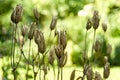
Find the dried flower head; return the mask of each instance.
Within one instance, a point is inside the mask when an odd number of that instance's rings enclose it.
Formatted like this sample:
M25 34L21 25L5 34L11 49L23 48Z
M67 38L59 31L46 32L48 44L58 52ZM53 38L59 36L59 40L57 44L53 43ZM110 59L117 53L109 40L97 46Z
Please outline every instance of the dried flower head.
M12 22L16 24L21 21L23 12L23 8L21 4L18 4L14 10L13 11L11 15L11 18Z
M52 31L55 27L57 23L57 17L55 16L53 16L52 19L50 26L50 28Z
M55 49L53 48L51 48L49 52L49 62L52 66L55 59Z
M64 54L63 54L59 60L59 67L64 67L67 61L67 52Z
M93 73L94 75L92 68L91 64L90 66L89 64L88 67L86 74L87 80L92 80L93 78Z
M43 54L45 52L46 48L44 36L42 32L40 31L39 31L38 44L38 51Z
M32 22L30 28L29 32L28 33L28 38L31 40L33 38L35 27L36 29L36 23L34 22Z
M110 63L108 62L106 63L105 63L104 67L103 76L105 79L109 77L110 73Z
M87 20L86 29L89 30L92 26L92 22L90 18Z
M44 73L46 76L47 72L47 65L44 65L43 68Z
M75 70L73 70L70 77L70 80L74 80L75 78Z
M92 21L93 28L96 30L98 28L100 19L98 11L95 10L93 14Z
M28 26L26 25L25 24L22 28L21 32L23 37L25 37L25 36L28 32Z
M63 46L63 50L64 48L65 50L67 43L66 31L60 31L58 37L59 41L59 45Z
M57 46L55 46L55 53L58 59L60 59L63 54L64 54L63 47L59 45Z
M22 36L19 37L19 42L20 48L22 48L24 44L24 37Z
M94 48L95 52L99 52L100 50L100 42L101 41L97 40L95 42Z
M38 8L35 8L33 10L34 16L38 21L40 17L38 10L36 9Z
M109 44L108 43L107 50L107 54L111 54L112 50L112 46Z
M103 80L99 72L95 72L95 80Z
M107 29L107 27L106 23L104 23L103 21L102 26L102 28L105 33Z

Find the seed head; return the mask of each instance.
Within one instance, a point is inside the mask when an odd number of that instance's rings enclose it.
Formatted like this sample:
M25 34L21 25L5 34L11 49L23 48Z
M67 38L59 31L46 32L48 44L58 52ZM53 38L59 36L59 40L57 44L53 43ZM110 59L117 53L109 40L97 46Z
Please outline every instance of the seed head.
M55 16L53 16L52 19L50 26L50 28L52 31L55 27L57 23L57 17Z
M91 28L92 24L92 22L90 18L89 18L86 25L86 29L89 30Z
M43 54L45 52L46 48L44 36L42 32L40 30L39 32L38 43L37 41L38 45L38 51Z
M28 27L29 26L25 25L23 26L21 32L22 30L22 36L25 37L25 36L28 32Z
M75 70L73 70L70 77L70 80L74 80L75 78Z
M58 37L59 41L59 45L63 46L63 50L64 48L65 50L67 43L66 31L60 31Z
M30 27L29 33L28 34L28 38L31 40L33 38L35 27L36 29L36 23L34 22L33 21Z
M38 10L36 9L38 8L35 8L33 10L34 16L38 21L40 17Z
M107 29L107 27L106 23L102 23L102 28L105 33Z
M64 67L65 63L66 65L67 59L67 53L66 53L64 54L63 54L59 60L59 67Z
M55 59L55 49L53 48L51 48L49 54L49 62L52 66Z
M55 53L58 59L60 59L63 54L64 54L63 47L59 45L57 46L55 46Z
M103 80L99 72L95 72L95 80Z
M11 15L11 18L12 22L16 24L21 21L23 13L23 8L21 4L18 4L14 10L13 11Z
M93 78L93 72L92 67L93 66L89 65L86 73L87 80L92 80Z
M105 79L109 77L110 73L110 63L108 62L106 63L105 63L104 67L103 76Z
M92 21L93 28L96 30L98 28L100 19L98 11L95 10L93 14Z
M24 44L24 37L22 36L19 37L19 42L20 48L22 48Z

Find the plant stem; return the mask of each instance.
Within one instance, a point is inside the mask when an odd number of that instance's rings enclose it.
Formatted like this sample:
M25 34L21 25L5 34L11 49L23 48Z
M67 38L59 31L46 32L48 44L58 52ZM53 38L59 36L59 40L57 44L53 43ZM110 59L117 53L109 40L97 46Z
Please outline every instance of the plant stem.
M94 47L95 38L96 30L94 30L93 42L92 47L92 61L94 61L94 57L93 53Z
M29 46L29 51L28 56L28 60L30 60L30 51L31 45L31 41L30 39ZM27 68L26 79L27 80L28 80L28 76L29 68L29 64L28 62Z
M58 63L58 71L57 80L59 80L59 76L60 72L59 62ZM59 61L59 59L57 60Z
M87 44L87 32L86 30L85 39L85 52L88 52L86 50L87 46L86 42Z

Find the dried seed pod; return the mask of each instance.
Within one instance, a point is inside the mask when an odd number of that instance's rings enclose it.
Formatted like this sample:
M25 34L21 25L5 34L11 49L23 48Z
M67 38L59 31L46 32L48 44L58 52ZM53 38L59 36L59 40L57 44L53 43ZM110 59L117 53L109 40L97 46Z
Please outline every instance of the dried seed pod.
M92 26L92 22L90 18L89 18L86 25L86 29L89 30Z
M59 65L60 67L64 67L65 63L66 65L67 59L67 52L64 54L63 54L59 60Z
M38 21L40 17L38 10L36 9L38 8L35 8L33 10L34 16Z
M108 61L108 57L106 56L104 56L104 63L107 63Z
M58 59L60 59L64 52L63 53L63 49L62 46L58 45L59 46L55 46L55 53Z
M95 10L93 14L92 21L93 28L96 30L98 28L100 19L98 11Z
M62 45L63 47L63 51L66 47L67 43L66 31L60 31L58 37L59 41L59 45Z
M95 72L95 80L103 80L99 72Z
M24 37L22 36L19 37L19 42L20 48L22 48L24 44Z
M102 23L102 28L105 33L107 29L107 27L106 23Z
M105 63L104 67L103 76L105 79L109 77L110 73L110 63L108 62L106 63Z
M75 70L73 70L70 77L70 80L74 80L75 78Z
M94 75L92 68L91 64L90 66L89 64L88 67L86 74L87 80L92 80L93 78L93 73Z
M34 39L36 44L40 43L39 42L40 36L39 37L40 33L40 32L37 28L34 32Z
M39 31L38 44L38 51L43 54L45 52L46 48L44 36L42 32L40 31Z
M14 10L13 11L11 15L11 18L12 22L16 24L21 21L23 12L23 8L21 4L18 4Z
M51 48L49 54L49 62L52 66L55 59L55 49L53 48Z
M107 50L107 54L111 54L112 50L112 46L109 44L108 43Z
M29 33L28 34L28 38L31 40L33 38L35 27L36 29L36 23L34 22L33 21L30 27Z
M29 26L25 25L23 26L21 32L22 30L22 36L25 37L25 36L28 32L28 27Z
M55 27L57 23L57 17L55 16L53 16L52 19L50 26L50 28L52 31Z
M100 50L100 44L99 40L96 40L95 43L94 48L95 52L99 52Z

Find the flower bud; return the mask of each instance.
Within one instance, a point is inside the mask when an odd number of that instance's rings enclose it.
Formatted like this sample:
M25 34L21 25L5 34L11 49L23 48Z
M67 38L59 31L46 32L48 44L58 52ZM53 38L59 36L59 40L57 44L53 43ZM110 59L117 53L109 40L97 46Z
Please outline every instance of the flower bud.
M92 26L92 22L90 18L89 18L86 25L86 29L89 30Z
M50 28L52 31L55 27L57 23L57 17L55 16L53 16L50 26Z
M110 63L108 62L106 63L105 63L104 67L103 76L105 79L109 77L110 73Z
M21 32L22 30L22 36L25 37L25 36L28 32L28 27L29 26L25 25L23 26Z
M102 28L105 33L107 29L107 25L104 23L102 23Z
M35 8L33 10L34 16L38 21L40 17L38 10L36 9L38 8Z

